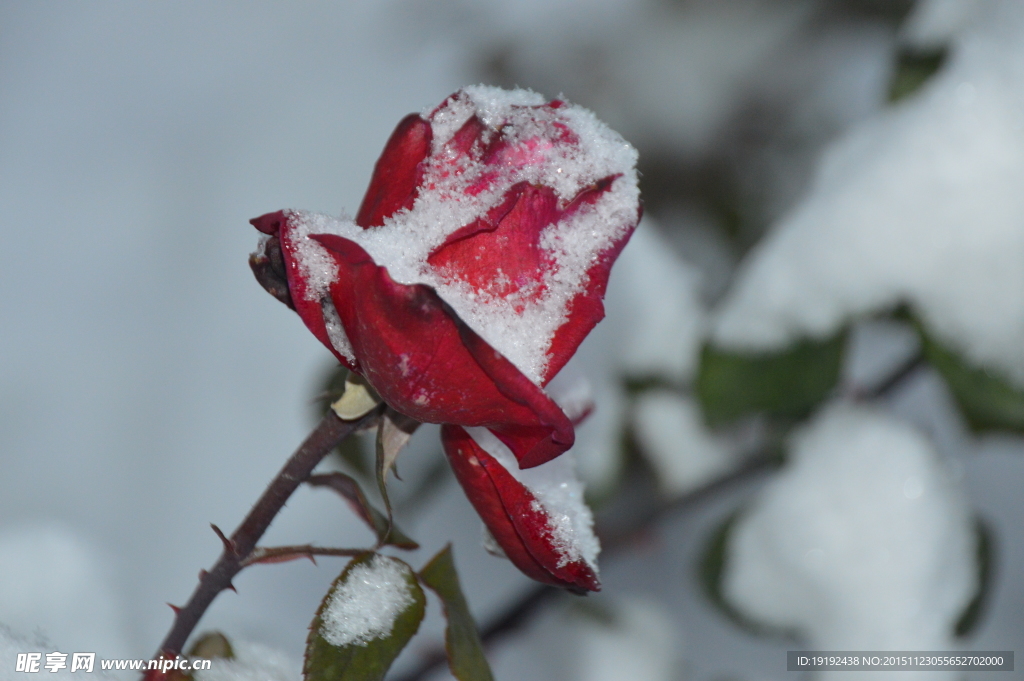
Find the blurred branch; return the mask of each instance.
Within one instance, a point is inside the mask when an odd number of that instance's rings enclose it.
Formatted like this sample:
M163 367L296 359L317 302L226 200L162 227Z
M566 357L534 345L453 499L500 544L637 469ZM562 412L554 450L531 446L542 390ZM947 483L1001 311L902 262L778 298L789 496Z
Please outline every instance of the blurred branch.
M260 552L272 552L278 549L257 549L256 544L298 486L308 478L320 461L344 439L357 430L372 425L379 417L381 409L377 408L356 421L343 421L329 410L272 481L234 533L228 538L214 525L214 530L222 540L225 549L211 570L200 572L200 581L186 605L180 608L175 607L175 622L160 647L158 654L173 657L181 652L186 641L204 613L219 593L227 589L234 589L231 579L247 565L260 561ZM336 555L336 550L316 549L312 547L280 547L286 549L304 549L306 553L329 551Z
M868 387L860 386L853 386L848 393L849 398L856 401L865 401L884 397L898 387L908 378L927 363L921 351L915 353L894 368L891 373L873 386Z

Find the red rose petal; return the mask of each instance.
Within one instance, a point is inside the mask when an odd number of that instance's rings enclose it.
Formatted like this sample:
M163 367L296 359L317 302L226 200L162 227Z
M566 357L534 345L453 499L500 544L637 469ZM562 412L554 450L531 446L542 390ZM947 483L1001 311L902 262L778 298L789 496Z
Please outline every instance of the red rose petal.
M603 302L612 266L633 233L640 217L638 212L637 222L627 230L610 246L599 254L596 261L587 272L583 291L572 299L568 305L566 322L557 329L548 351L549 359L543 379L544 384L557 374L575 353L581 342L605 315ZM590 189L579 194L566 212L573 211L589 203L596 201L600 194L607 190L616 178L606 178Z
M512 563L526 574L535 580L580 592L600 590L600 583L594 570L582 560L565 562L553 543L548 517L538 507L537 498L488 453L461 427L446 425L442 427L442 442L449 461L468 498Z
M400 122L392 134L374 168L371 181L355 219L356 224L364 228L383 225L385 219L402 209L411 208L418 193L423 173L422 163L427 157L431 149L432 131L430 124L417 114L411 114Z
M335 356L341 364L350 370L360 372L359 361L353 361L341 354L333 347L326 329L321 301L310 300L308 296L308 285L300 271L296 250L296 244L291 230L287 228L289 219L284 211L277 211L253 219L249 222L260 231L266 234L279 237L282 252L285 262L288 282L291 299L296 311L307 327Z
M445 279L460 279L470 284L476 291L502 298L527 289L529 298L536 299L544 292L539 283L543 280L544 274L554 266L553 260L540 248L540 235L543 229L556 222L561 214L557 207L558 199L553 189L521 183L511 188L508 200L484 220L456 232L428 257L428 263L439 270Z
M333 254L339 269L330 293L364 376L391 407L419 421L487 427L513 451L523 468L540 465L567 450L574 442L573 425L557 405L513 365L459 319L458 315L428 286L397 284L358 244L337 235L312 236Z

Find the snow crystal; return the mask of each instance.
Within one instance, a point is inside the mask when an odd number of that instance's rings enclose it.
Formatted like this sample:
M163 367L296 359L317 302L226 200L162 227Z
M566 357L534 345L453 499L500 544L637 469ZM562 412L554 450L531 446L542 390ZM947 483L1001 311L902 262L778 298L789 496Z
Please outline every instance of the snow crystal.
M641 394L634 408L634 423L635 433L644 455L657 472L660 485L665 492L672 495L684 494L725 472L733 464L732 447L725 439L710 432L705 425L699 409L692 398L667 390L652 390Z
M354 363L356 358L354 350L341 322L340 316L332 300L326 296L321 299L321 307L327 335L332 347L340 354Z
M801 630L818 650L943 650L951 644L953 627L976 588L975 542L969 510L929 442L913 428L891 417L867 408L842 405L826 410L795 438L787 468L765 488L753 507L741 516L730 538L723 585L727 599L749 617L776 626Z
M352 645L366 645L369 641L390 636L395 620L399 614L413 603L404 569L398 561L376 554L369 562L356 565L350 570L346 581L337 587L322 615L321 636L335 646Z
M955 44L950 63L910 99L885 111L849 133L832 148L823 161L812 191L747 260L735 287L723 304L712 335L721 346L751 350L779 349L800 336L826 337L853 316L909 301L934 334L977 365L991 369L1024 388L1024 214L1024 14L1024 4L1012 1L986 5L973 27Z
M333 224L335 219L324 216L311 216L312 220L294 220L294 229L289 237L296 250L295 257L302 279L306 284L305 299L316 302L329 295L329 287L336 279L336 268L333 258L325 247L318 242L308 237L312 234L326 233L328 224ZM351 224L351 219L341 215L340 221Z
M571 450L546 463L527 470L521 470L512 452L491 431L481 427L464 428L475 441L536 497L534 510L542 512L548 517L551 542L560 557L558 568L581 559L597 573L597 559L600 549L598 540L593 531L593 515L584 500L584 486L575 475L575 461Z
M599 254L623 236L635 220L638 200L635 150L587 110L567 104L557 109L530 108L544 102L538 94L523 90L507 91L478 85L461 91L432 115L434 151L426 164L422 190L412 208L389 217L382 226L364 230L349 219L297 211L290 214L296 229L300 267L311 282L309 295L319 299L331 282L332 268L325 250L306 235L334 233L358 243L397 283L431 285L465 322L537 384L542 383L553 333L565 322L569 302L584 289L587 273ZM501 201L512 186L521 182L553 187L563 205L597 180L621 174L593 205L583 207L570 218L547 227L541 234L541 246L555 263L539 283L544 292L540 297L524 290L502 297L479 291L427 264L427 257L455 231L482 216ZM486 131L485 136L501 135L511 146L520 145L534 156L532 162L518 167L466 163L456 169L444 146L467 119L475 112L485 124L502 127ZM534 139L553 139L559 126L569 127L578 138L578 144L532 144ZM498 173L482 192L468 191L487 173Z

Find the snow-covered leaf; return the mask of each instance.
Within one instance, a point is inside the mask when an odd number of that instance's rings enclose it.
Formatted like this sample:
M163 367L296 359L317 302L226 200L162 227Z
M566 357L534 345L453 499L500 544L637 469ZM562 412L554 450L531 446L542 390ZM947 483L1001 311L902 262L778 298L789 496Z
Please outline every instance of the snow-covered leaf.
M1024 392L991 371L971 364L959 354L934 338L919 325L925 357L942 375L970 426L976 431L999 429L1018 431L1024 431Z
M779 627L796 629L814 649L907 650L940 650L952 647L955 628L977 589L976 544L972 518L961 491L931 442L913 427L885 413L859 405L837 404L823 411L794 436L786 467L770 482L728 533L720 594L746 616Z
M695 387L706 419L712 425L724 423L752 413L765 413L775 416L798 418L804 416L827 397L839 378L845 335L841 332L823 341L805 339L782 351L750 353L720 349L709 343L703 350Z
M482 647L476 624L470 612L461 588L450 545L448 545L427 564L420 573L421 580L439 596L443 602L447 625L445 637L449 666L453 675L460 681L491 681L493 677Z
M950 44L949 60L915 95L848 130L824 155L806 196L775 224L767 236L741 265L734 284L718 309L710 336L720 348L767 351L782 348L802 337L823 338L857 318L906 304L944 344L957 349L971 364L997 371L1018 389L1024 389L1024 311L1020 293L1024 288L1024 191L1024 138L1021 134L1022 58L1024 54L1024 3L982 2L968 26Z
M367 553L351 562L335 581L325 597L312 622L307 643L304 675L305 681L381 681L397 656L418 629L425 612L425 596L411 568L403 561L373 553Z
M725 617L740 629L756 636L791 639L795 638L795 632L769 625L751 618L734 607L723 595L723 579L728 558L727 550L732 533L743 511L737 510L725 518L707 539L697 567L697 575L704 594L712 605Z

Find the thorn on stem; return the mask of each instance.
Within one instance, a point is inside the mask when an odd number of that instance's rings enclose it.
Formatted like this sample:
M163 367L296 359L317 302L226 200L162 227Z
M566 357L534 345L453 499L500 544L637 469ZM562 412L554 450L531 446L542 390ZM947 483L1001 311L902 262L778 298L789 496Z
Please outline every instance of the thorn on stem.
M168 602L167 604L173 611L176 617L179 613L180 613L182 608L178 606L172 604Z
M237 557L236 548L236 544L224 534L216 524L210 523L211 527L215 533L222 542L224 546L225 551L230 554Z

